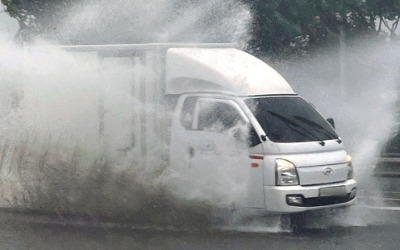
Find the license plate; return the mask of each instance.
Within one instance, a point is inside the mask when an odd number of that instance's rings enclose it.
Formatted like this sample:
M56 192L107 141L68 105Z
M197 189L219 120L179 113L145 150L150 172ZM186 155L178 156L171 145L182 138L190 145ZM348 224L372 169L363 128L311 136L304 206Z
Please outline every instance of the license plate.
M337 187L332 187L320 188L319 191L319 196L321 197L338 196L345 196L347 194L345 186L335 186Z

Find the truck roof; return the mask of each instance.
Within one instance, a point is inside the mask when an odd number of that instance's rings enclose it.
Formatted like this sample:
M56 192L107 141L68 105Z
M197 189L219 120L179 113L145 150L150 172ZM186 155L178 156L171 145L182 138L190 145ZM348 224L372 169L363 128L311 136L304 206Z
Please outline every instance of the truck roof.
M223 92L241 96L258 95L281 94L294 94L293 90L283 77L267 64L253 56L240 50L233 48L235 44L217 43L152 43L148 44L119 44L97 45L69 45L47 46L32 46L24 47L29 50L52 47L74 52L97 52L100 58L111 57L130 57L145 56L148 51L162 54L166 52L166 62L165 66L166 74L165 78L166 82L165 90L164 94L176 94L206 92Z
M179 94L195 92L229 92L236 95L246 96L255 95L284 94L294 94L293 90L284 78L280 74L267 64L255 57L238 49L232 48L171 48L167 50L166 61L166 94Z

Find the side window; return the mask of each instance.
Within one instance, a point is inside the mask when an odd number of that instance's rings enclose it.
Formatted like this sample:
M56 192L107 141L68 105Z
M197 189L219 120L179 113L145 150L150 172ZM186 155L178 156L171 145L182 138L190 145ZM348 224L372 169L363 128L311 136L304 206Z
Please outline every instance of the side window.
M222 132L226 131L239 124L241 117L239 113L235 107L227 103L221 102L211 102L199 101L199 109L197 126L197 130L203 131L218 132Z
M182 107L181 115L180 120L182 126L187 130L192 129L193 120L194 114L194 110L197 98L198 97L189 97L187 98L186 98Z

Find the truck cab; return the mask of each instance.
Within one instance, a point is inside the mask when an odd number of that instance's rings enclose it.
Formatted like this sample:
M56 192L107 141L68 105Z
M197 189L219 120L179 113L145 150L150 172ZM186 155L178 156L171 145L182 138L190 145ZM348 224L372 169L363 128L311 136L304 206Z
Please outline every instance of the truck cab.
M283 77L265 63L241 51L234 49L212 49L179 48L168 50L166 66L167 93L180 96L175 111L171 129L170 158L170 167L177 170L185 181L186 196L194 198L205 197L225 205L254 209L275 213L294 213L317 209L352 205L355 201L356 189L351 158L345 151L342 140L335 131L333 126L309 103L297 94L293 90Z

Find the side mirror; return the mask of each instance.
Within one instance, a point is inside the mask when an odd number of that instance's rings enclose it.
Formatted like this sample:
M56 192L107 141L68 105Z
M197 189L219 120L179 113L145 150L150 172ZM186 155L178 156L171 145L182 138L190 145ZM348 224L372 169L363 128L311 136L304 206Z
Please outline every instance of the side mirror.
M260 138L265 141L266 140L266 136L264 135L259 136L255 130L253 126L251 126L248 132L247 141L248 146L250 147L254 147L262 143L260 139Z
M335 128L335 122L333 118L327 118L328 123L334 128Z

